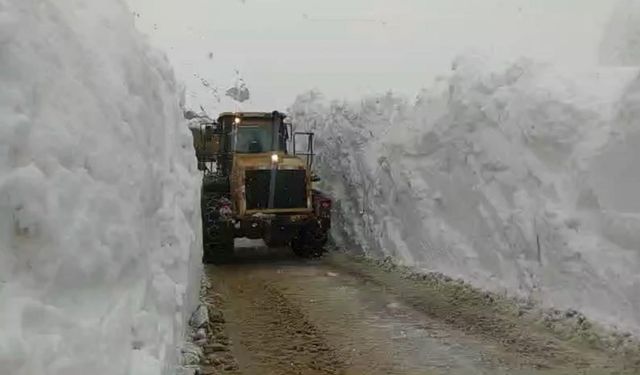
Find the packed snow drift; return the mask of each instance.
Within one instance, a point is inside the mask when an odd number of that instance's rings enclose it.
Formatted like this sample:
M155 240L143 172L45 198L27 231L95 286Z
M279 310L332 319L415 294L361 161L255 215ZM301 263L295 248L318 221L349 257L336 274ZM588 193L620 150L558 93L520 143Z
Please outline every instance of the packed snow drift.
M449 74L411 101L390 94L362 99L360 103L325 102L315 91L300 96L290 110L295 125L317 132L319 174L324 180L323 186L337 199L334 236L338 243L374 256L391 256L403 264L460 278L482 288L536 301L547 307L580 310L592 319L640 334L640 198L640 131L636 125L640 112L640 87L636 68L611 68L588 71L564 71L526 59L500 64L474 54L456 59Z
M164 57L147 46L134 27L132 15L120 1L0 0L0 231L0 373L17 375L134 374L170 373L188 314L197 298L201 241L199 234L199 184L191 137L182 117L176 83Z

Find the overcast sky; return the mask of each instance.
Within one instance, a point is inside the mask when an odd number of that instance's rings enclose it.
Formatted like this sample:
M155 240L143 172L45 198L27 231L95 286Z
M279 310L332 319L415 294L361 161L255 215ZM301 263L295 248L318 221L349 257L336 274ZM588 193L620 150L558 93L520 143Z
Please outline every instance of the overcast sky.
M224 110L284 110L299 93L316 87L330 98L354 98L365 94L391 90L413 96L421 87L428 87L434 77L447 71L454 57L471 49L505 59L526 56L565 65L596 65L598 46L615 2L611 0L243 0L128 0L137 17L139 28L148 35L154 44L167 52L175 67L178 78L186 83L188 101L193 105L203 105L212 112ZM214 89L219 89L218 97L224 97L224 91L234 84L237 69L251 90L252 99L231 109L228 101L218 103ZM211 87L205 87L200 79L204 79Z

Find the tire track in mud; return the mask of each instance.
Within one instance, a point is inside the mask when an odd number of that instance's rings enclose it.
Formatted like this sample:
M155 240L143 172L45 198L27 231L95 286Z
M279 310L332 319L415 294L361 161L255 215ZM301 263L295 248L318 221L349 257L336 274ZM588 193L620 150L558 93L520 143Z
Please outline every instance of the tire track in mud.
M224 346L223 352L212 355L222 357L224 362L214 364L206 374L295 374L302 375L411 374L503 374L571 374L640 374L606 353L563 340L524 319L512 307L502 305L494 296L473 291L458 283L433 279L423 275L406 274L400 269L386 269L368 261L331 256L319 261L309 261L279 256L241 260L235 264L206 268L216 308L210 313L214 333Z
M210 269L205 268L205 275L206 281L203 283L201 293L201 301L207 308L208 315L207 332L207 343L202 347L203 353L201 360L200 367L202 375L214 375L218 374L235 375L239 375L239 369L237 361L231 352L231 343L226 331L226 321L222 309L224 304L224 300L222 296L214 291L211 285Z
M445 323L455 329L471 335L483 337L488 340L493 341L504 347L505 352L515 354L514 359L518 366L529 367L536 369L547 369L571 364L578 368L587 368L591 365L583 353L563 346L555 339L546 337L506 319L496 311L486 311L492 309L490 300L488 304L472 296L466 295L462 289L455 290L448 296L446 290L429 290L423 285L413 283L409 280L390 277L386 274L368 270L356 270L349 268L343 268L339 269L365 281L384 288L390 293L394 294L414 308L425 313L430 317ZM398 287L393 286L389 281L393 279L398 282Z
M363 281L383 288L386 292L397 296L406 303L430 317L446 324L453 329L502 347L501 351L508 355L518 368L529 368L533 370L541 370L534 373L555 374L640 375L640 359L618 350L609 351L593 347L579 337L571 339L559 337L556 333L543 327L540 323L525 317L525 313L511 301L503 300L498 296L476 290L466 284L453 280L440 279L438 275L415 273L404 267L364 258L347 256L339 254L328 258L326 263Z
M324 374L343 374L344 364L340 362L336 353L327 343L318 329L308 320L303 312L282 295L278 289L271 286L267 280L256 278L244 278L243 270L217 270L224 275L216 275L215 279L222 294L226 296L233 296L233 300L225 299L222 308L227 316L233 316L233 320L227 323L232 342L236 343L233 350L243 374L303 374L307 375ZM243 277L233 277L236 272Z

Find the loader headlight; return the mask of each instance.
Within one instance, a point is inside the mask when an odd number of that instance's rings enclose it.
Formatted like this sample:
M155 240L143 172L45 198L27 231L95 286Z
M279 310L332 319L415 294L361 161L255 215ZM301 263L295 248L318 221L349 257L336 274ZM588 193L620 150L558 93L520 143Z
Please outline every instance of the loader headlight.
M241 118L239 117L235 117L234 121L236 125L237 124L240 124L241 122Z
M278 154L273 154L272 153L271 158L272 163L278 163L279 159L279 158Z

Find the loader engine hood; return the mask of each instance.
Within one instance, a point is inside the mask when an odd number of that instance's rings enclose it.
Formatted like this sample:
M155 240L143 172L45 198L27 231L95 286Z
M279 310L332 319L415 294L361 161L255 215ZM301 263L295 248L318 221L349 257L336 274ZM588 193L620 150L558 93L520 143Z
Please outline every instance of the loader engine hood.
M234 175L232 179L232 188L235 203L240 215L250 215L260 213L298 213L311 211L311 181L305 164L301 159L281 153L263 153L259 154L236 154L234 162ZM277 155L277 162L274 162L274 154Z

